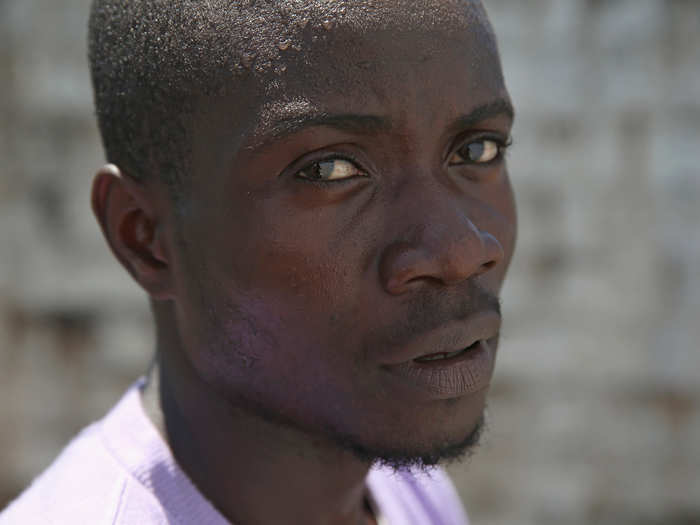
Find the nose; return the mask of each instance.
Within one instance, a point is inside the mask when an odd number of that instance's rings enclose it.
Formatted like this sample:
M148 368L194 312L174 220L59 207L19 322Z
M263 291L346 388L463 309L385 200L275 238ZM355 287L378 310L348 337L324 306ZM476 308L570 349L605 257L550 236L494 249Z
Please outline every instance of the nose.
M392 295L399 295L428 283L450 286L489 271L505 258L502 245L494 235L480 228L470 217L469 211L463 202L434 198L431 205L427 207L424 194L421 206L414 206L412 216L420 215L419 220L405 221L404 233L400 239L389 243L381 254L379 264L380 279L385 290Z

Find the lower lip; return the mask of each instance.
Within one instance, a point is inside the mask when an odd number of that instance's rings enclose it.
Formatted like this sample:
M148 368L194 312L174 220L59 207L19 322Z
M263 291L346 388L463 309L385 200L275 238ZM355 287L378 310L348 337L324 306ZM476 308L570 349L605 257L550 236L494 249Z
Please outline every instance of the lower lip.
M407 386L423 396L427 395L430 399L447 399L454 398L477 392L489 386L493 372L495 359L495 341L482 341L473 348L453 358L423 362L409 361L384 368Z

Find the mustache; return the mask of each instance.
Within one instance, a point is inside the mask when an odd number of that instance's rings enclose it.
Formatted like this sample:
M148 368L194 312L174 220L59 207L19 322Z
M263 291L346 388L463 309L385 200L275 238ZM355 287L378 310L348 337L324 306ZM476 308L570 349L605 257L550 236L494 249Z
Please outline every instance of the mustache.
M435 330L449 322L465 320L472 315L484 312L494 312L501 316L501 302L497 295L486 289L475 280L471 279L466 283L466 287L458 292L441 290L437 288L427 288L409 302L407 314L398 321L380 332L376 341L383 346L403 346L420 336Z

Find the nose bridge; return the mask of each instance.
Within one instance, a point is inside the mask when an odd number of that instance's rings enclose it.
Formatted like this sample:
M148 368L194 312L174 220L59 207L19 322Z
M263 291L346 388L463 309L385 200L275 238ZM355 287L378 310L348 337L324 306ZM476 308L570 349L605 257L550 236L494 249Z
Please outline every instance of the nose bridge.
M400 293L427 281L438 282L444 285L451 285L487 271L503 259L503 249L497 239L487 231L480 229L478 220L480 203L465 195L435 181L426 182L407 184L395 196L394 208L397 212L395 236L386 246L380 262L380 273L385 288L392 293Z

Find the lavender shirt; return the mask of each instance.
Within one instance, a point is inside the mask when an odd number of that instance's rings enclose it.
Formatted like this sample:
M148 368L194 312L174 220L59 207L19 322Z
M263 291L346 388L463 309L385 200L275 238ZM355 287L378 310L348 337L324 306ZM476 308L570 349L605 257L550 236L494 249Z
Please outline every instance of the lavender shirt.
M145 525L160 524L205 525L231 525L197 489L176 463L167 445L145 414L140 401L141 380L131 387L117 405L101 420L89 426L76 436L49 468L23 493L0 514L0 525L68 524L73 525ZM454 488L444 471L436 469L427 474L407 471L396 473L388 469L373 468L368 475L367 484L383 523L390 525L466 525L468 521Z

